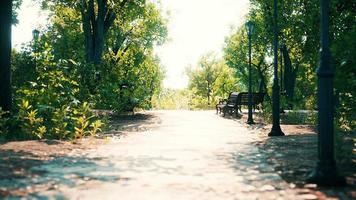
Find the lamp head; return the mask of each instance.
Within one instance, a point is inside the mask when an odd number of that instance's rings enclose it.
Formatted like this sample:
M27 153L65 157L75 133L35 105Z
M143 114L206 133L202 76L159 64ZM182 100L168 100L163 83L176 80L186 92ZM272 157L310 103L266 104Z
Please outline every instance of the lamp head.
M251 21L247 21L249 22L245 22L247 23L245 24L248 36L251 36L253 31L254 26L252 22Z
M35 29L32 31L33 38L36 40L39 38L39 34L40 34L39 30Z

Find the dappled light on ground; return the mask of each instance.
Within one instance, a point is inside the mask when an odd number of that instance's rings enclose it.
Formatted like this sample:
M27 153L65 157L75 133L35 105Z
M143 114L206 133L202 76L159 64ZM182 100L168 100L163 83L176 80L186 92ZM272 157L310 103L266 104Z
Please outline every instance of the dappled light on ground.
M0 190L0 196L5 197L84 199L119 199L160 199L164 200L173 198L182 199L290 199L351 199L355 197L354 171L350 168L340 168L349 179L349 186L342 188L320 188L304 182L306 175L315 167L316 155L316 136L311 126L291 125L281 125L288 136L283 137L269 138L264 135L271 128L263 124L245 125L245 114L239 119L229 117L225 118L218 116L212 111L150 111L142 114L111 117L110 122L112 130L104 132L96 138L85 139L74 144L60 141L24 142L1 144L1 169ZM45 151L50 148L54 151Z

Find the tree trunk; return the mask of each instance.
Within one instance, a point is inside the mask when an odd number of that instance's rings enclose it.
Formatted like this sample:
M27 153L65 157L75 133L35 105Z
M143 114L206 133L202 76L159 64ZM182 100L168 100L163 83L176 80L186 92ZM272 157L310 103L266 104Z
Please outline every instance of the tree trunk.
M284 84L286 95L287 100L290 106L292 106L292 103L294 99L294 95L296 79L297 72L299 67L299 62L298 65L297 63L295 68L293 68L292 64L287 47L285 46L284 45L282 49L283 53L284 65Z
M108 8L108 4L107 0L81 0L81 8L80 8L82 16L82 24L85 37L85 43L86 63L92 63L96 65L100 64L102 56L104 50L105 40L107 34L115 19L116 19L116 15L113 8ZM119 4L119 8L114 10L116 11L123 8L128 1L129 0L124 0ZM97 5L97 12L95 12L95 8Z
M11 30L12 8L12 0L1 0L0 3L0 106L3 110L7 111L11 110L12 101L11 92Z
M88 5L86 1L87 0L82 0L81 4L82 23L85 39L85 46L86 62L89 63L93 62L94 54L94 48L92 28L92 20L94 16L94 0L89 0Z
M96 65L100 64L103 50L104 46L104 30L105 16L107 11L107 7L106 0L97 0L98 8L98 12L95 23L96 23L94 27L97 28L93 30L94 34L94 56L93 60L95 65Z

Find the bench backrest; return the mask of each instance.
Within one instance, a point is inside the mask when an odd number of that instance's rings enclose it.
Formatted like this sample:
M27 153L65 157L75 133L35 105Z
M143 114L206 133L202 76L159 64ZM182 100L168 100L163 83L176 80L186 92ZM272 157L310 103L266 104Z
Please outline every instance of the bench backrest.
M238 97L238 94L240 93L235 92L231 92L229 95L229 96L227 100L227 104L235 104Z
M248 92L242 92L238 94L237 100L237 104L240 105L248 105ZM252 104L255 105L259 104L263 102L265 93L252 93Z

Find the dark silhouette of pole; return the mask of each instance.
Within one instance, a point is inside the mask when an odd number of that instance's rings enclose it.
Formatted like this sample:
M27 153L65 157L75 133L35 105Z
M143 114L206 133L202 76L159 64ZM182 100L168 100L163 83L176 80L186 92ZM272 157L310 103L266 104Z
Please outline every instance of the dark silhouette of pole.
M320 65L317 70L318 82L318 161L315 169L310 176L307 181L324 186L336 186L345 184L345 179L338 175L334 155L334 132L333 121L334 103L333 84L334 72L330 64L331 56L329 46L329 35L328 37L329 25L328 21L329 19L329 0L320 0L321 22L321 42L320 61Z
M274 0L274 15L273 19L274 23L273 25L274 35L274 75L272 91L272 119L273 123L271 131L268 135L269 136L284 136L284 134L281 129L280 126L280 93L278 77L278 37L277 16L277 0Z
M35 28L32 32L34 43L34 52L35 66L35 70L37 70L37 54L38 46L37 48L39 35L40 32L36 29Z
M284 44L280 44L279 48L280 50L280 95L283 95L284 97L283 79L283 52ZM280 113L285 113L284 109L284 105L281 105L281 108Z
M12 8L12 0L1 0L0 3L0 106L3 110L8 111L12 110L11 109L12 104L11 85L11 30Z
M247 124L254 124L252 110L252 85L251 68L251 36L252 38L253 25L251 21L247 22L246 25L249 43L248 45L249 47L249 78L248 95L248 115Z
M281 52L280 59L280 89L282 95L283 93L283 89L284 91L283 86L283 44L280 44L280 54Z

